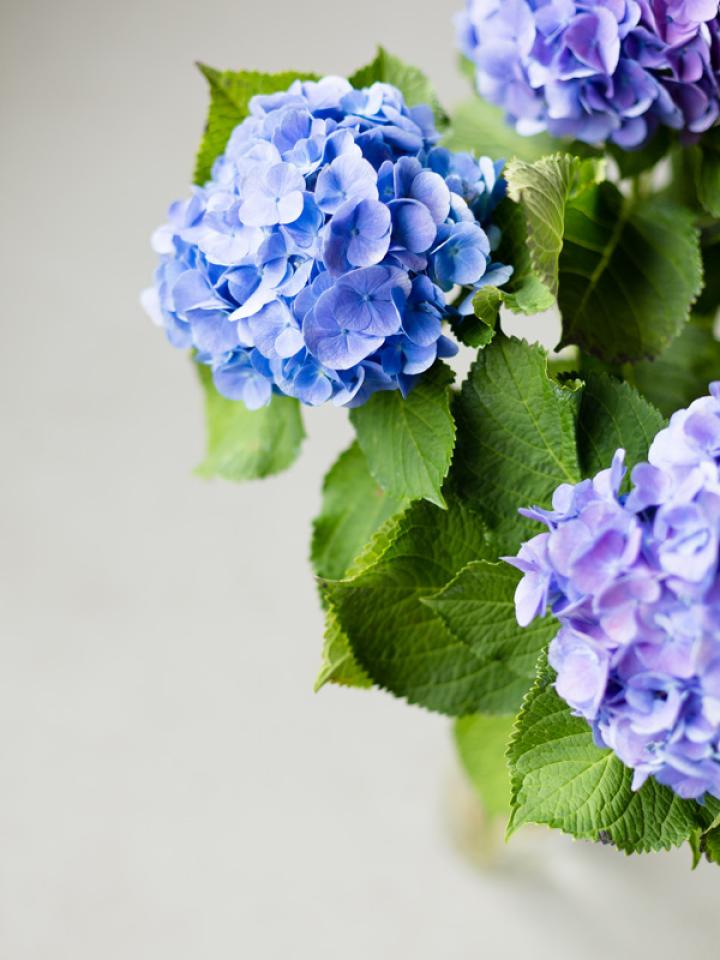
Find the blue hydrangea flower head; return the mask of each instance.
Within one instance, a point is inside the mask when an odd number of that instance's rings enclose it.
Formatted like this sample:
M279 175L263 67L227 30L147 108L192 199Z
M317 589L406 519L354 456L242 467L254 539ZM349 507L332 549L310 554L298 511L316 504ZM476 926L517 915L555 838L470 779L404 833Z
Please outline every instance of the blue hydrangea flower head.
M154 287L143 295L146 308L176 347L193 349L197 360L210 366L217 391L254 409L268 403L275 392L297 398L305 404L359 405L376 391L400 389L405 395L438 357L450 357L458 348L442 334L442 322L466 309L478 287L506 282L513 270L492 260L499 235L490 218L505 189L500 163L440 148L431 110L425 106L408 107L398 89L380 82L360 91L341 78L328 77L318 82L295 82L287 91L252 98L248 117L233 131L223 155L214 164L210 181L170 207L167 224L155 233L152 244L160 257Z
M459 46L475 66L479 94L505 109L508 119L522 135L547 130L553 135L595 143L611 141L628 150L642 145L661 124L682 132L687 138L702 133L717 121L720 110L720 20L717 0L466 0L466 8L457 18Z
M668 426L655 437L646 463L634 467L630 494L619 494L624 473L624 451L617 451L611 468L575 486L563 485L555 493L551 510L534 508L520 512L545 523L549 529L523 545L517 556L505 559L524 573L516 592L517 622L526 626L550 606L561 626L549 649L549 662L557 673L556 690L572 709L591 723L598 744L612 749L633 772L635 790L651 775L684 798L720 797L720 383L714 383L709 394L673 416Z

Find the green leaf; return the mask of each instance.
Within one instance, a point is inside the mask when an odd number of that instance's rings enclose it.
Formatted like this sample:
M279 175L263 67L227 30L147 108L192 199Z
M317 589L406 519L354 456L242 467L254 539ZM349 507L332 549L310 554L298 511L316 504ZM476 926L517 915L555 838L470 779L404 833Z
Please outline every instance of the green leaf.
M348 640L339 623L335 612L331 605L326 608L326 619L321 669L318 674L314 687L316 693L329 682L342 686L361 688L368 688L372 686L372 681L357 662L351 649Z
M604 177L604 163L595 159L582 159L565 153L543 158L531 164L518 160L511 161L504 173L508 184L508 195L517 203L522 205L527 223L527 240L531 263L539 281L556 297L558 293L558 262L563 243L567 204L572 200L581 196Z
M702 251L705 286L695 306L695 313L702 317L706 316L715 318L720 307L720 223L716 223L711 227L703 231L701 246Z
M467 645L477 658L479 672L475 682L479 711L491 714L509 714L517 711L535 676L538 657L558 630L557 620L548 616L526 628L518 626L515 615L514 594L520 578L519 572L505 563L491 563L483 560L471 562L439 593L425 600L426 604L438 614L454 637Z
M242 402L227 400L216 391L209 368L203 365L196 365L205 394L205 409L207 440L207 456L196 470L198 475L206 477L218 476L230 481L239 482L266 477L287 469L296 459L305 435L298 401L287 397L275 396L267 407L250 412Z
M513 277L502 288L487 286L480 289L473 301L475 316L466 317L453 322L453 331L460 340L469 346L478 347L486 346L493 338L500 309L503 305L513 312L531 316L542 312L553 306L555 298L534 273L530 259L525 218L522 207L506 198L499 206L495 215L495 222L502 232L501 244L495 255L498 262L514 265Z
M701 806L699 803L696 809L698 825L690 840L693 857L692 870L698 866L703 854L709 862L720 865L720 799L707 794Z
M385 493L371 477L364 454L355 441L338 459L324 480L322 510L314 522L311 555L314 570L318 576L327 579L340 579L345 576L353 561L387 519L402 509L404 502Z
M698 146L690 148L692 153L695 175L695 182L698 200L704 209L714 218L720 217L720 136L715 129L707 132Z
M694 871L698 866L702 859L701 834L700 828L696 828L691 834L688 840L691 850L692 859L691 864L691 869Z
M637 364L633 371L635 384L642 394L655 405L665 416L669 416L676 410L687 407L694 399L706 394L709 383L720 376L720 344L713 332L713 318L694 316L682 332L655 361Z
M322 510L314 522L311 556L315 573L322 578L339 579L346 575L353 563L364 562L359 559L376 532L388 519L402 509L402 502L385 494L370 475L365 458L356 442L342 454L328 473L324 482ZM316 691L329 682L349 686L371 687L372 682L356 662L348 641L338 622L334 611L328 602L326 606L325 639L321 669L315 685Z
M236 126L244 120L248 113L249 99L258 94L268 94L287 89L297 79L319 79L316 75L291 71L273 74L244 71L220 71L199 62L198 67L209 83L211 98L209 112L203 137L196 160L194 182L202 186L210 177L213 162L224 151L230 135Z
M440 506L446 506L441 487L450 467L455 441L455 425L450 409L450 388L455 376L446 365L440 362L427 372L405 400L399 391L377 392L367 403L352 410L350 416L372 475L388 494L398 499L426 499Z
M476 96L460 105L450 118L450 126L443 139L443 145L452 150L474 152L476 156L485 156L509 160L515 157L524 161L533 162L557 150L557 141L545 134L528 137L521 136L506 121L502 110Z
M549 677L544 675L529 694L519 716L508 754L512 780L513 810L509 831L531 822L558 828L576 837L612 843L625 852L645 852L678 846L690 838L697 825L696 803L684 800L651 778L636 793L631 790L632 774L611 751L595 747L591 729L583 718L575 717L549 684Z
M510 779L505 755L513 725L512 718L476 714L460 718L454 723L454 739L463 768L474 787L488 817L508 817L510 810Z
M345 579L355 578L380 561L397 539L403 526L405 515L407 511L407 507L402 511L397 513L386 520L351 563L345 575Z
M665 426L663 416L630 386L605 374L593 374L588 379L582 393L577 428L579 458L583 475L591 476L609 467L617 449L624 448L626 452L626 464L628 468L646 460L648 451L655 434Z
M700 835L698 844L699 852L704 853L708 861L720 866L720 813L713 818L711 823L702 830ZM705 804L707 807L707 798Z
M478 292L473 301L474 313L451 319L450 323L456 338L462 343L472 348L482 348L488 345L495 336L500 309L504 301L504 291L497 287L487 287Z
M501 306L505 306L512 312L532 317L553 307L554 299L546 287L534 275L528 275L521 281L513 285L513 289L488 286L480 289L473 300L475 316L482 325L481 327L462 324L459 328L463 333L463 342L470 346L482 347L491 341L494 330Z
M427 502L417 501L395 523L392 539L381 532L383 542L372 565L351 579L327 583L326 589L358 662L376 684L413 703L453 715L472 713L479 709L477 679L482 669L468 647L454 638L437 614L421 601L423 597L436 593L469 561L492 553L482 522L463 504L450 499L447 510L441 510Z
M350 642L340 623L332 603L329 586L333 581L322 580L318 582L321 600L326 616L323 651L321 668L314 687L316 693L329 682L350 687L371 687L373 682L357 661L351 647ZM399 526L402 513L390 517L383 523L350 563L345 574L349 578L357 577L363 572L377 562L391 546L398 534Z
M625 199L613 184L605 183L585 192L570 203L566 212L564 245L560 259L559 305L563 316L563 346L575 342L586 352L615 364L651 358L660 354L681 331L688 319L691 307L702 287L702 267L698 234L691 211L655 198L636 200Z
M447 121L447 117L440 105L432 85L424 73L419 69L404 62L380 46L374 61L359 70L349 78L349 82L356 88L366 87L378 82L394 85L401 91L407 104L411 106L426 104L432 108L437 123L441 128Z
M512 553L535 529L535 525L519 517L517 512L520 507L535 504L549 506L554 491L561 482L577 483L580 479L575 437L576 395L572 388L559 385L547 374L547 356L542 347L500 335L478 356L455 404L458 437L452 477L461 494L481 515L495 532L501 552Z
M703 835L701 839L701 848L709 862L720 866L720 828L716 828Z

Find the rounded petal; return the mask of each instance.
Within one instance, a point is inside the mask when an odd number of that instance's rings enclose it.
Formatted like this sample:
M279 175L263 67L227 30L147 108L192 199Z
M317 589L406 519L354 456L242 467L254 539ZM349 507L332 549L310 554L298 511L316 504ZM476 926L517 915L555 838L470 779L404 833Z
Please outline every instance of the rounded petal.
M392 240L393 245L407 250L413 253L423 253L430 249L435 241L437 234L437 225L429 209L422 203L416 200L400 200L389 203L393 223Z

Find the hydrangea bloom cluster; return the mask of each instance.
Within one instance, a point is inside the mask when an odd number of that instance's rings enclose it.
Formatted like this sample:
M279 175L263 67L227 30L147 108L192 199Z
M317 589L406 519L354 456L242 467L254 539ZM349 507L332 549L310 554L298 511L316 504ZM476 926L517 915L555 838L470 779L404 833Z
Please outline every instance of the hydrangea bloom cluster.
M628 150L643 144L661 124L691 136L707 130L718 118L720 99L720 23L717 0L467 0L466 10L458 17L459 43L464 54L476 65L479 93L503 108L519 133L532 134L547 129L551 134L596 144L610 140Z
M633 468L631 493L619 495L624 472L622 451L617 452L611 468L575 486L563 485L555 492L552 511L535 508L521 512L546 524L550 530L525 543L516 558L505 558L524 573L516 594L517 619L523 626L544 613L548 602L562 625L549 650L550 665L557 671L556 690L575 712L590 721L598 744L611 748L627 766L634 768L634 789L651 775L684 798L702 798L706 791L720 798L720 382L711 385L711 393L675 415L650 446L649 461Z
M504 190L500 164L440 148L430 107L408 107L397 88L380 83L358 90L341 78L328 77L318 82L295 82L287 91L252 98L248 117L233 131L224 154L215 161L210 182L170 208L168 224L155 233L153 245L161 257L154 288L145 294L145 305L176 347L196 349L196 359L211 366L217 391L254 409L267 404L275 391L309 404L360 405L375 391L400 388L405 394L438 357L452 356L457 347L441 333L441 323L451 315L448 293L506 282L512 271L491 261L497 237L489 219Z

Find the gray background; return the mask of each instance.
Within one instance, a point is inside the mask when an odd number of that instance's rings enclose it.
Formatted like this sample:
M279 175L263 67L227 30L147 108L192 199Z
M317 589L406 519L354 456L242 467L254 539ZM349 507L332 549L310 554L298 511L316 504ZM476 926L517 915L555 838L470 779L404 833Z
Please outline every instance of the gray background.
M311 690L320 652L321 622L306 557L309 523L318 506L321 476L350 435L342 411L313 412L303 460L286 476L238 489L191 476L203 446L200 398L188 362L143 318L137 299L154 266L147 239L171 199L185 192L206 108L206 91L191 62L272 70L289 66L345 74L370 58L376 40L428 69L447 104L466 93L454 70L450 5L407 0L231 2L3 0L0 38L3 209L0 260L2 304L0 526L0 951L1 960L185 960L197 958L485 958L626 956L655 944L655 957L710 956L717 915L718 875L705 867L690 875L687 852L635 861L545 832L520 834L491 871L478 868L457 846L473 812L450 748L448 722L375 693Z

